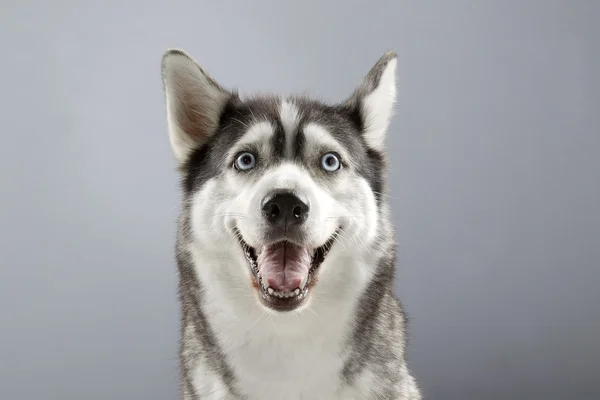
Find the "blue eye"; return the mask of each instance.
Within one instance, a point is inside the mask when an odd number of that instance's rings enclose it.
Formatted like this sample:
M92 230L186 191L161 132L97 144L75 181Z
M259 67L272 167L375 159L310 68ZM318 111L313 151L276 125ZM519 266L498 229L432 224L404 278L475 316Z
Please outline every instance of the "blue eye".
M339 170L341 166L341 163L339 157L334 153L327 153L322 156L321 161L321 167L326 171L331 173Z
M252 153L248 152L241 152L236 158L234 165L236 169L242 171L246 171L251 169L255 167L256 163L256 157Z

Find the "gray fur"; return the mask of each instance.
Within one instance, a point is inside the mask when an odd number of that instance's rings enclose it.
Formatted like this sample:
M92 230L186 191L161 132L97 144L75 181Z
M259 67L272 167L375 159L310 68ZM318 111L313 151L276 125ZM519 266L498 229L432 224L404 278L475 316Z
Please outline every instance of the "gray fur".
M366 376L372 376L375 381L366 399L388 399L421 400L421 394L405 362L406 323L401 304L393 294L395 267L395 252L394 231L390 222L385 183L387 170L384 152L370 147L363 136L367 123L364 113L363 101L378 85L385 68L396 55L390 51L380 59L348 100L336 105L324 104L306 97L294 97L290 98L299 110L299 123L294 136L294 162L312 170L315 181L327 187L331 178L319 175L312 162L312 155L306 152L303 128L310 123L317 123L327 129L338 143L351 155L352 171L367 181L376 199L379 218L376 241L372 249L377 258L372 259L375 272L363 293L355 293L360 298L344 346L343 367L337 372L340 378L339 393L358 384ZM265 161L264 169L290 159L282 150L287 144L277 108L282 99L277 96L243 99L235 93L225 91L199 67L209 83L227 95L218 112L218 125L213 126L194 121L194 115L203 118L202 108L176 115L183 130L186 126L190 136L198 138L196 144L185 157L180 159L182 206L176 249L179 278L179 298L181 306L181 341L180 345L181 393L184 400L211 398L255 400L248 397L236 378L235 366L231 364L206 312L207 302L204 289L189 249L194 240L191 225L191 208L194 196L210 179L216 179L223 174L224 152L238 142L252 121L269 120L275 128L271 145L274 150L272 157ZM217 394L204 392L194 382L193 372L201 362L222 382L223 390ZM169 51L164 58L174 54L190 57L180 51ZM273 398L286 398L279 393L273 393ZM163 81L166 76L163 58Z

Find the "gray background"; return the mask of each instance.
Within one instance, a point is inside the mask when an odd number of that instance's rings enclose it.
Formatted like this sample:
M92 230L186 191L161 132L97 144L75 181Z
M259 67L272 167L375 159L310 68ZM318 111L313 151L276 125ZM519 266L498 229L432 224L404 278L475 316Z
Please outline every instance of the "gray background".
M161 53L171 45L186 48L222 83L249 92L260 89L293 92L307 89L327 100L343 100L385 49L395 49L399 55L399 105L389 136L392 205L399 235L399 292L411 317L410 361L428 399L600 399L600 116L600 1L451 1L327 2L305 0L301 2L264 1L147 3L126 1L98 4L79 2L3 1L0 14L1 74L0 219L0 399L176 399L178 321L175 268L172 253L178 204L177 177L168 142L159 68Z

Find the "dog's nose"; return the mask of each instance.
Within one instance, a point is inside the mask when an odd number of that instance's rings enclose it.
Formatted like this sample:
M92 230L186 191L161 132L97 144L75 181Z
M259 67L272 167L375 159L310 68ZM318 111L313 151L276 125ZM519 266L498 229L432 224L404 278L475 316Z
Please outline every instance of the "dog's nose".
M301 224L307 219L309 211L309 207L307 203L301 200L298 196L291 192L278 192L266 197L262 205L262 211L263 215L268 222L272 224L281 226L286 225L297 225Z

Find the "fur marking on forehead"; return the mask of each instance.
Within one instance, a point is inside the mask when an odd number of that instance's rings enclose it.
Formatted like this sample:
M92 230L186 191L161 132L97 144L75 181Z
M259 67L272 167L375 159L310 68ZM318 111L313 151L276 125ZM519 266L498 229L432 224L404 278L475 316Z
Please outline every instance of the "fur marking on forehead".
M274 132L274 129L272 125L269 121L258 121L250 124L249 128L242 138L238 142L240 146L262 143L263 142L268 142L271 138Z
M294 150L295 136L297 135L300 119L298 107L290 100L283 100L279 107L279 116L284 130L286 157L292 157Z
M248 129L236 144L229 152L229 158L233 158L237 152L247 150L251 147L263 154L268 154L270 141L274 133L274 129L273 124L269 121L264 120L252 122L248 125Z
M306 144L306 149L308 153L320 151L336 151L344 158L348 158L343 146L334 138L330 131L320 124L314 122L310 122L302 129L305 136Z

